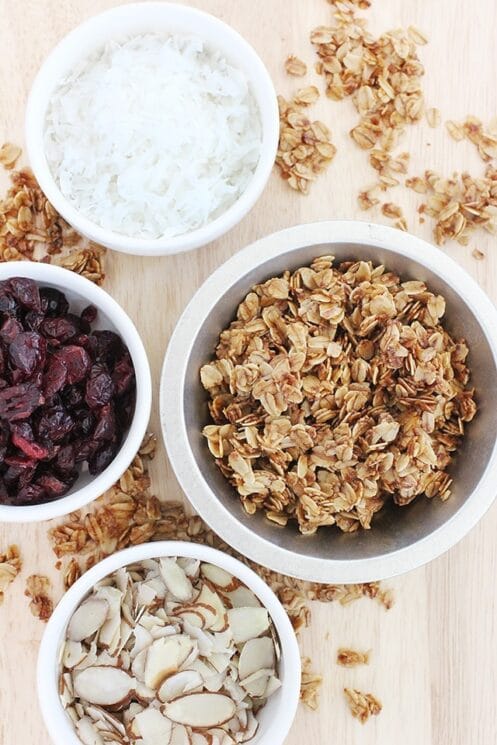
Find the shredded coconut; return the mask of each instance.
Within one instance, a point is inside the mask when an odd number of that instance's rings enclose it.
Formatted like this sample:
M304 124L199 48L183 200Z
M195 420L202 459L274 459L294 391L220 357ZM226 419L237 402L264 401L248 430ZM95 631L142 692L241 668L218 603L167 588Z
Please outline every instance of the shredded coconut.
M46 115L45 148L50 168L62 192L78 211L102 227L133 237L144 238L174 237L200 227L220 215L236 201L248 185L259 160L261 141L261 127L258 109L244 74L227 63L219 51L208 48L198 36L143 34L118 43L112 42L82 60L54 91Z

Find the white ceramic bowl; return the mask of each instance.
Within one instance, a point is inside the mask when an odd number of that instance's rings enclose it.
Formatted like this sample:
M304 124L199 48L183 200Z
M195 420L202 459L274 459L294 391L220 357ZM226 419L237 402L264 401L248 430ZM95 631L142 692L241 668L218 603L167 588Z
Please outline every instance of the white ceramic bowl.
M145 350L135 326L122 308L108 293L85 278L73 272L50 264L23 261L0 263L0 281L17 276L32 278L42 286L54 287L65 293L72 312L79 312L92 303L99 311L97 320L92 327L96 329L109 329L119 334L127 346L134 365L136 380L136 400L135 411L128 431L125 435L120 449L111 464L99 476L92 476L84 469L78 479L68 494L48 503L37 505L16 506L0 505L0 522L31 522L45 520L65 515L83 506L98 497L118 480L129 465L139 448L149 421L151 406L151 378L149 365Z
M300 687L300 656L295 634L285 611L272 591L253 571L233 557L212 548L194 543L163 541L135 546L117 553L100 562L84 574L67 592L57 606L49 621L40 646L37 669L38 697L45 724L55 745L81 745L71 723L60 702L58 690L58 671L60 646L63 641L67 625L74 611L96 583L119 568L142 560L167 556L191 557L220 566L241 580L255 593L272 618L282 647L279 671L282 686L270 699L258 717L260 723L258 734L250 741L250 745L281 745L291 727L298 703Z
M246 556L272 569L308 580L349 583L376 580L407 571L429 561L454 545L478 522L493 501L497 491L497 310L476 282L443 251L411 235L388 227L355 221L330 221L294 227L268 236L236 254L212 274L193 297L176 326L167 351L162 374L160 404L163 433L170 461L181 485L192 504L218 535ZM213 357L220 331L235 317L236 308L254 284L309 264L316 256L334 254L338 261L362 259L385 265L405 279L420 279L446 298L445 326L456 337L466 337L470 350L468 361L479 409L462 442L449 469L453 480L451 497L447 502L420 497L401 509L389 503L374 518L371 529L345 534L333 527L320 528L314 536L302 536L293 524L283 528L267 520L260 512L250 517L244 512L237 493L219 471L200 431L209 422L207 395L200 383L199 368Z
M77 27L59 42L42 65L31 89L26 112L26 145L31 166L43 191L60 214L79 232L100 244L119 251L143 255L164 255L186 251L207 244L225 233L242 220L254 205L265 187L274 163L279 133L279 116L275 91L270 77L263 63L254 50L235 30L215 17L191 7L154 1L119 6L91 18ZM137 239L104 229L80 214L62 194L50 171L44 151L43 139L45 115L51 94L59 81L72 69L76 62L109 40L152 31L195 34L206 40L212 47L221 50L226 59L246 75L259 108L262 126L262 141L260 159L254 174L245 191L234 204L221 215L204 226L175 238Z

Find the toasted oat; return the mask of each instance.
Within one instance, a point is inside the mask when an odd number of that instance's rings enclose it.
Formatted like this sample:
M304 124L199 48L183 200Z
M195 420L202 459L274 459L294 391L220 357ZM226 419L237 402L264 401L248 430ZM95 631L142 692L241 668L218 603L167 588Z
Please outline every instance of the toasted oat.
M310 105L314 103L318 100L319 96L319 92L316 86L312 85L305 88L299 89L296 93L293 98L293 104L300 106L306 106Z
M310 265L255 286L237 309L237 319L220 334L215 360L203 366L200 378L210 397L209 408L212 422L202 430L216 463L238 493L245 510L250 516L259 510L297 523L301 533L312 534L321 526L336 525L346 533L370 526L374 515L392 495L394 503L405 506L419 495L449 497L451 479L446 470L465 430L462 423L472 419L476 411L465 361L468 351L464 341L454 340L440 323L446 304L441 296L432 294L423 282L401 280L382 266L376 268L369 262L345 262L335 267L331 256L321 256Z
M7 169L11 169L14 168L17 161L21 155L22 151L20 147L11 143L4 143L0 148L0 165Z
M300 699L304 705L313 710L316 710L319 706L319 693L322 683L322 676L316 673L311 670L312 663L310 657L302 657L301 660L302 667L301 680Z
M370 209L376 205L379 204L380 200L376 195L380 187L376 185L367 190L360 192L358 196L358 200L360 208L365 211Z
M5 591L10 583L11 584L21 570L22 566L22 561L19 549L17 545L14 544L9 546L5 552L0 554L0 605L3 604Z
M497 158L497 133L492 132L485 128L481 120L473 116L468 116L461 126L465 137L475 145L482 160L488 162Z
M33 615L44 622L48 621L53 611L53 602L49 595L51 584L50 580L46 576L40 575L32 575L27 578L26 583L25 595L31 599L29 607Z
M428 198L417 210L422 214L426 214L435 219L434 236L439 246L452 239L463 245L467 245L473 232L480 228L492 234L497 233L497 169L488 164L484 177L475 178L465 172L460 175L456 174L451 178L445 179L432 171L426 171L423 178L408 179L405 184L413 188L423 181ZM415 188L419 192L421 188Z
M390 218L395 219L400 219L403 215L402 210L400 206L390 202L386 203L383 203L381 210L383 215Z
M287 73L292 76L299 77L304 77L307 73L307 67L306 63L294 55L289 55L285 61L285 69Z
M365 665L369 664L370 650L363 652L348 648L340 648L337 653L337 664L346 667L355 667L361 665Z
M407 232L408 230L408 226L407 221L405 217L401 217L393 222L393 226L398 229L404 231L402 232Z
M439 109L435 108L428 108L426 111L426 119L428 124L431 128L435 128L439 126L441 122L441 115Z
M426 45L428 42L428 37L418 28L412 25L408 26L408 34L410 39L417 45Z
M350 5L355 6L361 9L368 9L371 5L371 0L345 0L345 3ZM328 3L334 5L344 5L344 0L327 0Z
M382 711L382 703L371 693L364 693L356 689L343 688L351 712L353 717L357 718L363 724L368 720L370 716L376 716Z
M456 141L460 141L464 139L465 135L463 127L459 124L451 120L447 120L445 124L447 130L450 136Z
M472 255L476 260L480 261L484 259L485 257L485 253L481 250L475 247L472 251Z
M336 149L332 143L329 129L322 122L316 121L312 122L304 112L304 106L295 102L289 102L279 95L278 99L280 114L280 138L276 160L276 164L279 168L281 177L286 180L290 187L304 194L308 193L311 182L328 167L335 155ZM316 94L308 92L315 86L310 86L306 93L300 92L304 97L311 98Z

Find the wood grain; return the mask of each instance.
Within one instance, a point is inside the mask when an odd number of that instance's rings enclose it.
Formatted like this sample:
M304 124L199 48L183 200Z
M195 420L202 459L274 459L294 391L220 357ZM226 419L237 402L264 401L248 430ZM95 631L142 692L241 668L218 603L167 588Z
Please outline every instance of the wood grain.
M397 603L389 613L366 599L345 608L335 605L313 607L312 626L302 635L302 647L323 673L324 681L319 712L300 711L286 744L402 745L490 745L497 741L496 690L497 646L495 578L497 574L497 505L463 542L429 566L392 581ZM134 318L147 348L154 376L154 404L152 427L158 432L157 385L163 354L172 328L186 302L205 277L236 250L263 235L295 223L327 218L365 218L356 205L356 193L374 180L365 155L351 144L348 132L355 119L351 102L336 104L322 98L315 110L331 126L338 153L329 173L316 184L309 198L291 193L275 174L254 211L231 234L195 253L166 259L142 259L114 254L109 258L107 288ZM471 112L487 120L495 115L497 4L492 0L403 0L375 0L367 13L373 32L415 24L430 36L430 44L419 51L427 71L424 83L428 106L440 107L443 119L457 119ZM49 573L59 583L46 535L48 525L0 526L0 548L17 541L24 555L24 572L9 589L0 612L0 745L49 744L36 704L35 662L43 625L30 615L23 592L26 575L37 571ZM0 0L0 138L21 142L26 95L39 64L55 43L78 22L117 3L109 0ZM289 94L296 83L285 77L282 63L288 53L296 53L312 65L313 57L306 31L329 20L330 9L325 0L195 0L193 4L231 23L254 45L267 65L280 92ZM443 127L433 130L423 124L411 128L399 146L412 152L412 175L431 167L448 175L463 168L479 175L484 169L471 144L451 142ZM497 266L494 239L479 234L468 249L450 245L447 249L497 300ZM342 693L343 685L374 692L384 703L382 715L362 726L349 716ZM180 493L162 448L153 465L153 484L161 498L177 498ZM339 669L334 662L337 646L348 645L373 649L370 666L354 670ZM403 205L412 232L430 240L430 224L420 225L415 216L418 197L399 187L390 199ZM477 262L471 255L473 245L486 252L485 261Z

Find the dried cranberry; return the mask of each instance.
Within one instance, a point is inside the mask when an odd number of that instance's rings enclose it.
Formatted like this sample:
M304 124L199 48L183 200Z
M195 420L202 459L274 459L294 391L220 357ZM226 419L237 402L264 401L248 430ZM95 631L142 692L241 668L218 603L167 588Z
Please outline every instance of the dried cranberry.
M75 385L66 386L60 395L63 403L66 408L72 410L84 404L84 385L80 384ZM88 409L84 410L88 412Z
M56 470L62 475L69 475L73 473L75 469L75 459L74 446L72 444L61 447L59 450L54 463Z
M18 334L9 346L9 355L11 364L24 375L29 377L38 367L42 366L45 360L46 350L46 343L44 338L39 334L35 332L23 332Z
M103 362L112 367L117 359L121 357L124 351L126 351L121 339L115 332L108 330L102 331L94 331L91 336L90 340L92 355L96 361Z
M37 426L37 433L40 438L56 443L60 442L71 432L75 425L74 421L70 414L61 406L46 407L38 421Z
M110 403L101 408L98 414L97 424L93 433L93 438L96 440L104 440L106 441L115 439L116 435L116 419L113 406Z
M44 287L40 289L41 306L42 312L47 316L63 316L67 314L69 309L69 305L65 295L57 289L49 287Z
M47 495L44 489L41 485L35 483L31 483L22 487L17 493L16 498L16 502L21 504L38 503L46 500Z
M85 321L89 324L92 324L97 319L98 313L97 308L93 305L89 305L82 311L81 315L81 319Z
M56 351L54 355L56 359L64 364L67 370L67 384L72 385L81 381L86 377L91 365L91 361L89 355L82 347L74 345L67 345Z
M88 470L91 475L99 475L113 461L118 449L118 443L110 443L105 445L90 457L88 461Z
M70 488L72 484L58 479L55 475L44 474L37 479L36 484L42 487L46 492L50 498L54 498L59 497L66 493Z
M16 318L10 317L5 320L0 329L0 339L6 344L11 344L18 335L24 330L22 325Z
M84 437L88 437L93 430L95 425L95 418L93 414L90 410L86 408L80 409L75 409L73 414L76 424L78 432Z
M47 398L51 398L65 386L67 378L67 369L63 361L57 359L54 354L49 360L43 379L42 386L44 393Z
M24 324L25 328L31 330L38 332L45 317L42 313L38 313L34 311L30 311L25 314L24 319Z
M40 295L37 283L31 279L23 277L14 277L9 280L9 287L14 298L25 308L39 312L41 311L41 302Z
M131 357L127 351L122 358L116 363L112 373L112 379L114 383L117 396L121 395L130 389L134 382L135 375Z
M79 332L79 327L75 324L73 320L67 317L51 317L44 320L40 327L40 331L48 341L63 344L76 336Z
M18 304L16 300L9 291L7 287L8 282L2 282L0 285L0 313L10 316L16 316L19 310Z
M50 452L49 449L35 442L33 433L31 427L27 422L12 426L12 444L24 453L29 458L33 460L40 460L49 456Z
M9 444L10 438L10 429L6 421L0 420L0 459L4 460L3 459L6 453Z
M101 443L91 438L87 438L75 443L75 459L76 463L87 461L91 458L101 445Z
M35 386L29 383L25 383L15 386L7 387L0 391L0 417L11 422L17 421L29 418L36 408L44 403L44 397L39 389Z
M94 364L91 368L86 387L85 400L89 407L92 408L103 406L110 402L114 394L114 384L106 366L101 364Z

